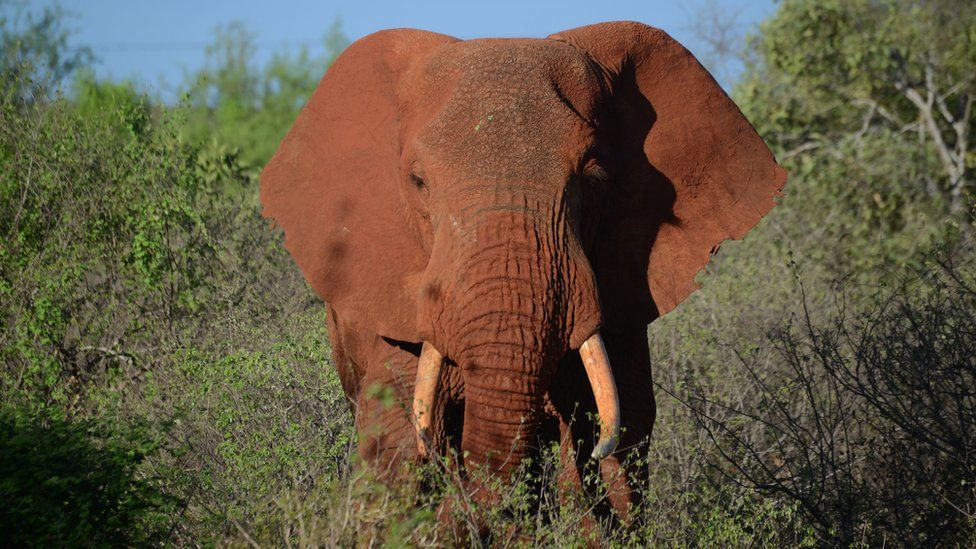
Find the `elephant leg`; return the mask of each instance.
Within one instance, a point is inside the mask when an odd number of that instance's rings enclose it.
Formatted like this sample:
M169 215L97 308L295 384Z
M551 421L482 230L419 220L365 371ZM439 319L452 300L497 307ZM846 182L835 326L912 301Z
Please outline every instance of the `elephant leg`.
M561 502L565 502L573 494L580 494L586 491L591 498L597 496L593 485L588 480L599 474L597 463L590 456L594 446L594 437L598 429L595 421L596 413L595 400L578 353L569 353L560 361L550 389L552 401L559 417L559 430L562 470L558 480L558 485L561 492ZM609 510L604 502L597 505L595 511L597 515L606 514ZM592 527L584 525L589 530L600 531L594 520Z
M577 450L572 425L560 416L559 421L560 453L560 470L557 479L557 486L560 504L565 506L571 503L574 498L578 500L572 503L579 505L578 496L585 490L581 473L582 469L579 465L577 459ZM600 547L605 545L603 533L597 521L591 513L587 513L583 517L580 524L580 530L589 547Z
M634 489L647 481L648 471L644 460L647 441L651 433L656 413L645 327L639 325L623 330L606 330L602 332L616 382L621 406L621 423L623 430L617 451L599 463L599 474L608 488L608 500L623 522L629 522L630 508L639 501L640 491ZM575 474L571 477L578 482L589 472L595 473L595 463L590 457L597 428L593 419L596 414L594 398L578 355L570 353L560 363L551 388L553 402L570 435L563 451L575 453ZM627 460L632 455L638 459Z
M343 323L339 315L330 307L329 322L333 358L344 390L352 405L358 434L360 456L382 474L398 469L400 464L413 459L417 454L415 434L410 412L417 367L419 348L396 345L372 333L352 329Z
M415 428L411 420L411 408L417 365L417 356L406 350L389 344L377 336L365 337L366 365L357 402L356 424L359 435L359 450L361 456L382 474L396 471L402 465L413 461L417 454Z
M639 488L647 483L649 471L646 461L648 441L656 418L656 407L645 325L639 325L618 331L605 331L604 335L618 390L621 409L621 423L624 427L618 449L614 454L601 462L600 467L602 478L609 488L608 496L613 506L625 523L629 522L631 508L639 502L642 492Z
M577 454L571 425L561 416L559 420L560 454L560 469L557 479L557 485L560 496L560 502L564 504L569 502L569 495L582 491L583 485L580 469L577 465Z
M337 313L330 305L327 309L327 324L331 350L332 362L337 371L341 385L348 401L351 411L355 417L362 371L353 361L346 349L344 341L348 339L344 334L344 326L340 323Z

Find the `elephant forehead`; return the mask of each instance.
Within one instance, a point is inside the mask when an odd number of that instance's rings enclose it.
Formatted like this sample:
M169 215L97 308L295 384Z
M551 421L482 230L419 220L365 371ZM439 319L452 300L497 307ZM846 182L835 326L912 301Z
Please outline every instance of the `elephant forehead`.
M499 178L559 178L576 162L592 137L595 111L600 98L599 81L587 59L574 48L550 40L477 40L454 44L432 60L427 71L429 85L450 81L452 86L442 104L418 137L430 153L469 175Z

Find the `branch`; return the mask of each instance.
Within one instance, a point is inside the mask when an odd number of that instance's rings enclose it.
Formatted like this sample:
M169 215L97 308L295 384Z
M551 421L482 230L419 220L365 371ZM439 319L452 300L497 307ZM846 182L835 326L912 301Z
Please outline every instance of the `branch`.
M866 106L876 111L876 113L889 122L895 127L903 130L905 127L913 125L913 123L906 124L896 115L874 100L869 98L860 99L856 98L852 100L855 105Z
M135 356L125 351L119 351L103 347L87 346L79 346L76 348L80 351L98 353L107 357L119 359L127 362L131 365L135 363Z
M933 115L934 94L930 91L925 99L917 90L902 83L896 83L896 88L903 92L908 99L917 107L927 132L932 138L944 169L954 186L961 178L962 173L957 170L957 163L953 153L946 144L939 127Z
M790 150L783 153L780 160L784 161L789 159L802 153L807 151L819 148L823 144L816 142L812 141L808 141Z

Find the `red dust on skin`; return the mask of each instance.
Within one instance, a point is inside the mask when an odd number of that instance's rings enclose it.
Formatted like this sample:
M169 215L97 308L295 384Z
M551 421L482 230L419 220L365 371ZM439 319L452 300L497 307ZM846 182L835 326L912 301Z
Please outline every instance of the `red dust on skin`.
M558 441L576 487L593 445L595 401L577 350L592 334L601 333L619 393L620 421L624 431L617 451L598 466L612 486L611 503L624 514L636 495L632 488L645 472L623 468L624 451L641 448L652 430L655 412L646 338L646 324L671 310L697 288L694 278L723 240L743 237L774 205L787 176L745 117L692 55L663 31L636 22L613 22L576 28L541 39L494 39L463 41L432 32L404 29L377 32L350 45L329 70L261 176L263 212L284 228L287 248L319 296L328 304L333 358L357 418L362 456L379 467L414 458L418 449L409 411L422 343L429 343L446 357L432 408L431 450L463 449L466 467L485 466L505 476L539 443ZM364 389L377 382L391 387L401 406L379 406Z

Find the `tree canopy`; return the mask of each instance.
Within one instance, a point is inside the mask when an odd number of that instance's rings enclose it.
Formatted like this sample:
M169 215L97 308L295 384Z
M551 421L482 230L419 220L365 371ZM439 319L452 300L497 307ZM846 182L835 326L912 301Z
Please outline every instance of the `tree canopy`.
M207 59L205 67L189 77L186 92L189 108L185 133L192 140L204 142L212 140L240 151L240 161L253 168L260 168L269 159L328 66L348 43L341 31L341 23L337 20L323 37L324 57L313 57L304 46L296 53L276 52L268 63L260 67L255 64L254 35L238 22L216 29L215 41L207 48Z

